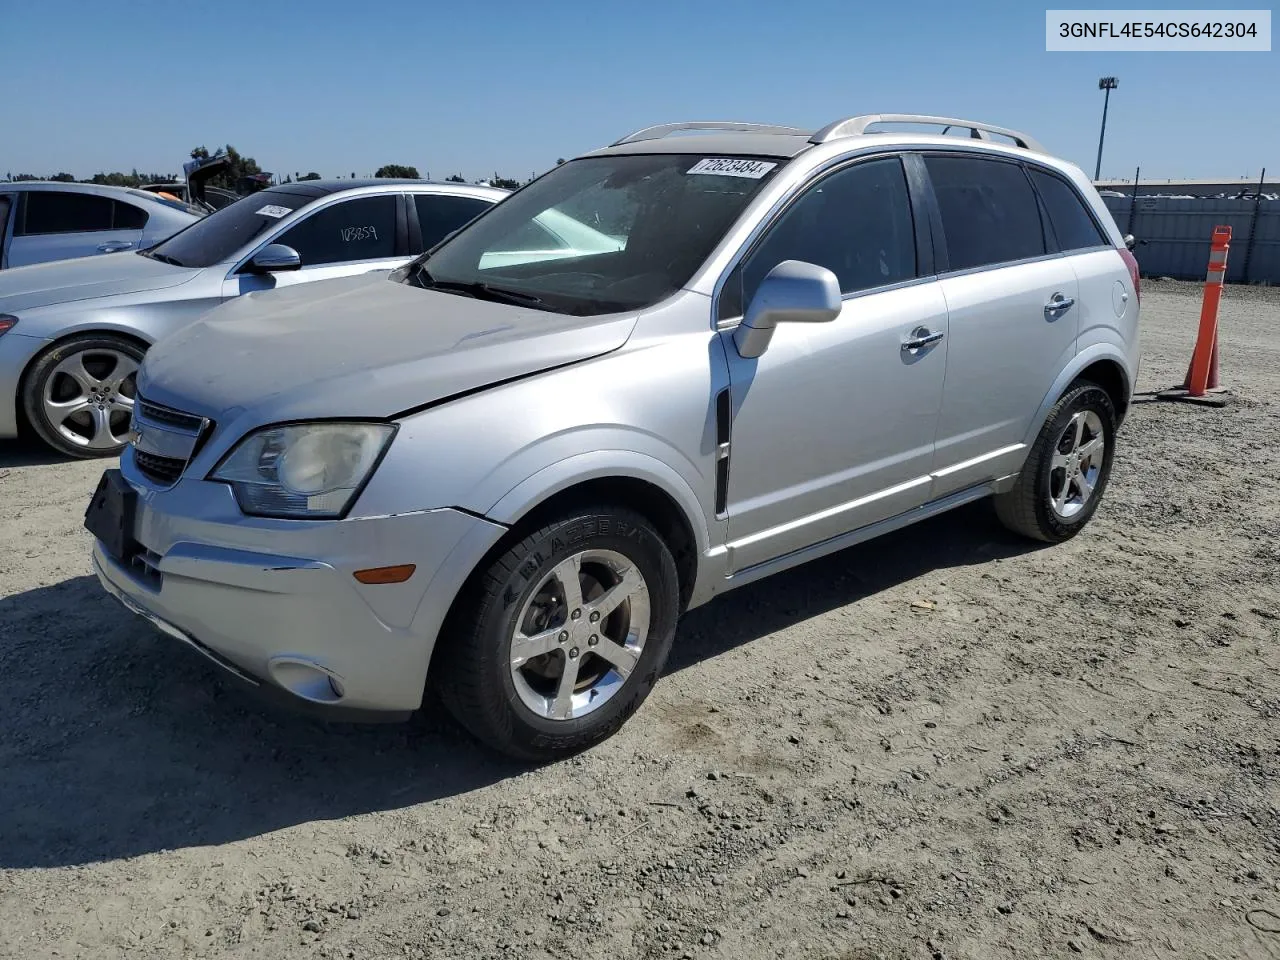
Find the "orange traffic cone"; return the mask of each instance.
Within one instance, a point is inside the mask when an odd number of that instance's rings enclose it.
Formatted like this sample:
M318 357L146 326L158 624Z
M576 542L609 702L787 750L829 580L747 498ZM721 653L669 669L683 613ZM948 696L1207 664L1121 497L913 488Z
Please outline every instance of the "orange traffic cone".
M1205 390L1215 390L1220 389L1219 372L1218 345L1215 331L1207 382L1205 386ZM1193 359L1189 364L1186 375L1180 389L1190 391L1192 372L1194 364L1194 354Z
M1182 387L1157 394L1160 399L1181 400L1223 407L1227 402L1220 387L1217 336L1218 316L1223 291L1231 233L1230 226L1216 226L1213 232L1197 340ZM1210 396L1207 391L1216 391L1218 395Z

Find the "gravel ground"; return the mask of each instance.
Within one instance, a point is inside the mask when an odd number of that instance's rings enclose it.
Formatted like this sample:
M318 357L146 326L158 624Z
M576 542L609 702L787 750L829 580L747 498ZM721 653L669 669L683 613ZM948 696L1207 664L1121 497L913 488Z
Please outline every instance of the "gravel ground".
M81 515L102 464L57 462L28 447L0 449L0 957L687 958L1188 957L1280 959L1280 290L1230 289L1223 308L1222 369L1236 401L1223 410L1142 401L1125 424L1108 497L1088 531L1063 547L1034 548L1003 533L982 503L734 593L682 621L669 673L637 716L612 741L569 763L525 770L486 756L434 709L405 726L329 727L264 706L105 597L90 576ZM1198 318L1198 284L1146 283L1141 391L1165 387L1182 378Z

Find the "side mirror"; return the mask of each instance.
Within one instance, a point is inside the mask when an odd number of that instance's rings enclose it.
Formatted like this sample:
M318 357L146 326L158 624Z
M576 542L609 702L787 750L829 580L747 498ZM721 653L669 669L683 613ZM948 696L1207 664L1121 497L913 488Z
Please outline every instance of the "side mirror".
M1131 251L1134 249L1137 244L1135 237L1131 234L1126 234L1123 238L1126 247Z
M286 245L274 243L263 247L252 259L250 265L254 272L264 273L297 270L302 266L300 256L296 250Z
M839 282L835 274L826 268L802 261L786 260L774 267L763 279L747 307L743 320L734 333L734 342L740 356L747 359L761 356L768 349L776 324L798 322L830 322L840 314L842 303Z

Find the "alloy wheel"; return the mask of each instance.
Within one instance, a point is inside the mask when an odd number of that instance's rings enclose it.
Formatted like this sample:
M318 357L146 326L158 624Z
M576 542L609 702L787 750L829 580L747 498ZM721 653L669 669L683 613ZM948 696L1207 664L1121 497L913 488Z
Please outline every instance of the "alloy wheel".
M71 444L89 450L109 450L127 443L136 394L137 360L122 352L107 348L92 348L72 353L56 365L45 382L41 399L45 415L58 434Z
M636 565L620 553L609 550L585 550L564 559L542 578L521 610L510 644L510 670L516 691L526 708L546 720L573 720L594 712L620 691L634 671L649 635L650 605L648 586Z
M1094 410L1084 409L1074 414L1055 444L1049 478L1049 496L1052 508L1059 517L1069 520L1085 508L1093 494L1105 461L1106 451L1103 421Z

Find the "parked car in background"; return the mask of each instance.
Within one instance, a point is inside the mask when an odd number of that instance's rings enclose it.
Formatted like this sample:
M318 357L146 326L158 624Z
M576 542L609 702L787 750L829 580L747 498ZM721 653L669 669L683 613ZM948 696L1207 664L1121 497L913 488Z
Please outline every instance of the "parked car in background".
M22 419L52 448L74 457L115 456L128 439L137 367L150 343L194 320L223 301L245 294L400 266L503 198L508 191L462 184L382 179L301 182L269 188L197 220L169 239L139 251L39 265L0 272L0 438L16 436Z
M262 188L258 186L241 194L225 189L208 186L208 180L230 167L230 159L225 154L201 159L192 159L183 163L184 181L144 184L139 189L151 193L190 204L208 213L229 205L246 195Z
M204 216L205 211L179 200L168 199L136 189L89 184L35 181L0 183L0 269L144 248L164 240Z
M162 182L141 185L138 189L149 193L198 206L202 204L193 202L187 185L180 182ZM205 187L201 198L203 204L207 204L209 208L206 212L213 212L241 199L241 195L225 188Z
M680 613L735 587L987 496L1010 529L1050 543L1074 537L1092 517L1105 489L1139 361L1139 281L1135 260L1086 175L1015 131L949 118L871 115L838 120L817 131L731 123L661 125L556 167L389 277L351 277L228 304L156 345L137 378L136 440L104 478L86 514L98 578L123 603L247 681L326 710L404 714L420 706L428 680L462 724L484 742L526 760L566 756L613 734L660 678ZM589 230L575 254L545 239L554 212ZM884 123L953 126L969 137L882 132Z

